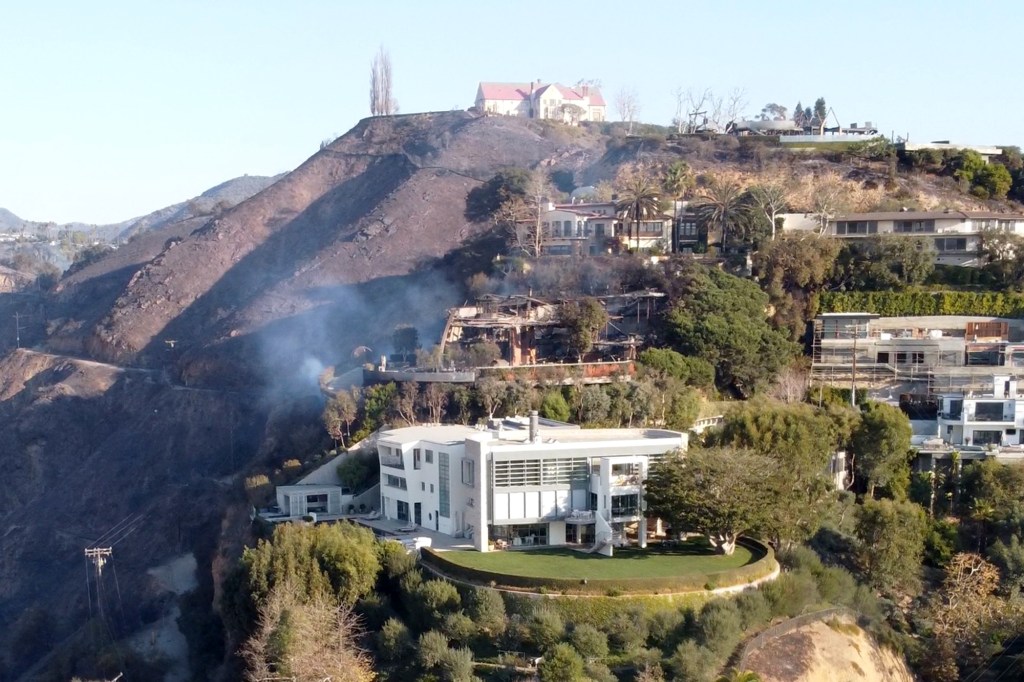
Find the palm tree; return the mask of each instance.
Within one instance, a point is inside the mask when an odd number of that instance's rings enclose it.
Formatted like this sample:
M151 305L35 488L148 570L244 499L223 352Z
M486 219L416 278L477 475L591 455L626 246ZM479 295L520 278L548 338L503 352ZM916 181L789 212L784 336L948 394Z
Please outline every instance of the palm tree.
M731 226L737 226L744 217L746 209L743 199L743 191L739 183L732 181L725 181L714 178L702 191L699 201L698 212L701 218L709 227L709 247L712 242L711 235L711 228L716 227L721 235L721 247L723 252L727 243L728 231Z
M620 189L620 197L616 204L616 211L621 218L636 224L636 244L639 251L640 239L640 222L652 218L660 212L659 189L647 174L637 172L627 179Z
M676 227L677 216L676 203L684 194L690 185L691 179L688 165L682 161L677 161L667 168L661 180L661 185L666 195L672 202L673 213L671 246L673 253L676 249Z

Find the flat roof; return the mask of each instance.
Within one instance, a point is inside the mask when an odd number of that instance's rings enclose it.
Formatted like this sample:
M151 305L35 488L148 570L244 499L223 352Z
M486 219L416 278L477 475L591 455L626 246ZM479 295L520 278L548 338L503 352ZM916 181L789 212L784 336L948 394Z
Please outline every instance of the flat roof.
M464 425L421 425L390 430L380 433L379 442L392 442L405 443L421 441L449 444L463 443L468 437L486 434L491 436L491 443L520 445L529 443L529 429L505 429L497 431ZM538 432L540 444L563 443L585 443L605 441L646 440L673 440L684 436L682 432L653 428L619 428L587 429L539 426Z
M949 210L951 211L899 211L883 212L849 213L836 216L834 222L855 221L888 220L927 220L948 219L957 220L982 219L1024 220L1024 215L1013 213L981 212L977 211L970 212Z

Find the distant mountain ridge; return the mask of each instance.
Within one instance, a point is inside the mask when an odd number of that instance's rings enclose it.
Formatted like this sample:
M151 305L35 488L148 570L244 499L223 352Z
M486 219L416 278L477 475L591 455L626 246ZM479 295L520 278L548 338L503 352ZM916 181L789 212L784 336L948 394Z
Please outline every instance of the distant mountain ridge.
M25 220L7 209L0 207L0 232L37 234L41 232L58 232L66 229L87 232L95 238L109 242L127 239L140 232L159 229L175 222L204 215L211 215L218 207L227 208L236 205L258 193L281 178L284 174L273 176L255 176L245 175L228 180L215 186L192 198L154 211L148 214L113 223L98 225L75 221L64 223Z

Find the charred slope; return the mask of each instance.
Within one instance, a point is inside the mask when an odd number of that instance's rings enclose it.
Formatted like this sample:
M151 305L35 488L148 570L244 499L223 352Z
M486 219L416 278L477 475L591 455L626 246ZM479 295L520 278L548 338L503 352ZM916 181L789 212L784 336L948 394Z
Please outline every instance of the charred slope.
M175 358L181 363L180 373L194 383L218 383L225 375L253 375L253 348L264 348L278 366L288 364L279 356L296 339L331 337L314 352L372 343L390 332L389 320L355 319L345 311L397 307L395 316L420 312L431 318L457 295L437 288L442 277L422 279L429 266L489 228L468 222L463 215L466 192L504 166L552 163L579 149L544 135L548 127L514 119L477 118L462 111L367 119L266 190L191 233L168 241L144 263L134 262L110 274L101 293L84 297L73 294L87 285L70 282L63 296L84 305L65 307L51 343L53 348L76 349L104 361L158 367ZM376 281L388 281L389 294L383 301L366 294ZM290 326L297 330L279 343L277 334ZM222 364L234 355L237 361L229 368ZM418 292L428 293L429 310ZM324 327L322 319L338 321ZM301 362L300 353L288 361Z
M82 624L88 613L81 549L118 521L139 515L141 527L115 550L127 630L159 612L162 599L145 570L217 536L225 508L241 498L239 479L255 458L274 463L309 451L309 444L290 440L306 425L313 433L319 408L274 389L301 382L303 358L334 362L349 356L356 342L379 349L398 320L421 325L424 340L460 295L447 281L452 258L470 260L491 229L464 218L466 193L502 167L566 164L597 156L588 149L603 142L598 138L566 139L544 124L449 112L367 120L273 185L211 221L181 223L138 238L101 261L68 276L40 314L49 333L37 346L51 352L94 358L96 362L31 351L15 351L0 360L0 538L0 652L21 611L35 604L53 616L59 636Z

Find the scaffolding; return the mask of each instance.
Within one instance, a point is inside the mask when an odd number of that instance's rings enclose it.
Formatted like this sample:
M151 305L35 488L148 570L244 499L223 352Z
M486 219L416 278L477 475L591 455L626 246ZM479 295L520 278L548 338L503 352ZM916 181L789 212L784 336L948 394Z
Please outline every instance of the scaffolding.
M954 336L909 325L902 329L894 327L886 331L872 326L878 316L848 314L816 318L813 322L811 352L812 361L811 382L834 387L894 392L932 397L947 393L983 393L990 389L992 375L1005 375L1015 378L1024 378L1024 345L1010 341L1008 325L1004 322L967 322L964 336Z

